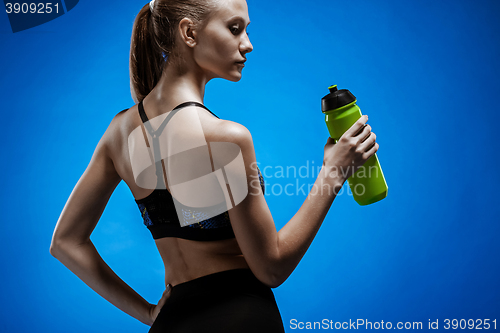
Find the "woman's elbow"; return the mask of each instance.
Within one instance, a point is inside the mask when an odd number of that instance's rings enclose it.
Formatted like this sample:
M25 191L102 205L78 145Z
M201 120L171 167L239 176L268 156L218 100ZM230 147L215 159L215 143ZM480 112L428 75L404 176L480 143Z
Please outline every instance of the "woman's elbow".
M266 284L268 287L272 288L276 288L280 286L280 285L286 280L279 277L274 277L268 282L270 283Z
M282 284L286 279L279 275L272 273L271 273L264 276L256 276L262 283L270 288L276 288Z
M83 242L78 242L74 240L62 239L60 237L56 237L54 236L51 241L51 242L49 250L50 253L53 257L58 258L61 254L66 253L76 247L77 247L81 244L83 244Z
M57 258L58 252L58 246L56 242L55 242L53 238L50 245L49 251L52 256Z
M56 258L60 255L64 246L62 241L59 239L55 237L53 237L50 245L49 251L52 256Z
M271 288L275 288L279 286L287 279L288 275L284 274L283 270L279 268L278 264L273 262L266 265L258 267L260 268L258 272L254 273L257 278L265 285Z

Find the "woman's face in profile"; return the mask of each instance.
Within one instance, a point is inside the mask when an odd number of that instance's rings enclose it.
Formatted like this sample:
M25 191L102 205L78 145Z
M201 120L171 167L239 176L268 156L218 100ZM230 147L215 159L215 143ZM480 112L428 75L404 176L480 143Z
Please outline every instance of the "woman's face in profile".
M237 81L241 79L241 73L243 69L242 61L246 60L246 54L252 51L253 47L247 34L246 29L250 21L248 14L248 8L245 0L218 0L217 8L212 14L207 24L204 29L198 32L197 45L194 49L194 59L201 68L208 72L210 77L218 77L233 81Z

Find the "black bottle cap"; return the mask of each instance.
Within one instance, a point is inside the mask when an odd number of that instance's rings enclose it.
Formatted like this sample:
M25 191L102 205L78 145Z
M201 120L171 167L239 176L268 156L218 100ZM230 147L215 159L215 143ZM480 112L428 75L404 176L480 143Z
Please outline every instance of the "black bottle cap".
M347 89L342 89L338 90L337 85L329 86L330 93L323 97L321 102L322 104L322 112L324 112L342 107L355 101L356 101L356 97Z

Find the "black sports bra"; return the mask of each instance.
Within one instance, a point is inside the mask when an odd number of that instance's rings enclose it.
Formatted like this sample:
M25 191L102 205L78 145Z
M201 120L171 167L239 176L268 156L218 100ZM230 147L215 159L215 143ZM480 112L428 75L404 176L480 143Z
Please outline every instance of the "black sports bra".
M186 239L203 241L227 239L235 237L227 211L218 215L205 219L200 222L181 227L174 202L172 197L168 190L164 189L155 189L151 194L144 198L135 200L141 213L144 223L151 233L154 239L169 237L174 237ZM138 106L140 116L143 123L153 139L159 137L159 133L164 129L169 119L180 109L189 106L198 106L204 108L217 118L221 119L202 104L197 102L185 102L175 107L162 124L156 131L153 130L146 115L141 101ZM183 218L197 215L197 221L204 217L199 212L189 209L182 209ZM258 169L260 183L263 193L265 189L264 182L260 169ZM157 169L158 179L163 178L162 171Z

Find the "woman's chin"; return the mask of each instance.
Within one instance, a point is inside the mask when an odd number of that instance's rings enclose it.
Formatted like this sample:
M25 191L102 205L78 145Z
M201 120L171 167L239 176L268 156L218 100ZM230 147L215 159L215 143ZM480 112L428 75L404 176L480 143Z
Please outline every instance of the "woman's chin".
M242 77L242 73L238 71L239 72L234 72L230 74L227 78L229 81L235 82L238 82Z

